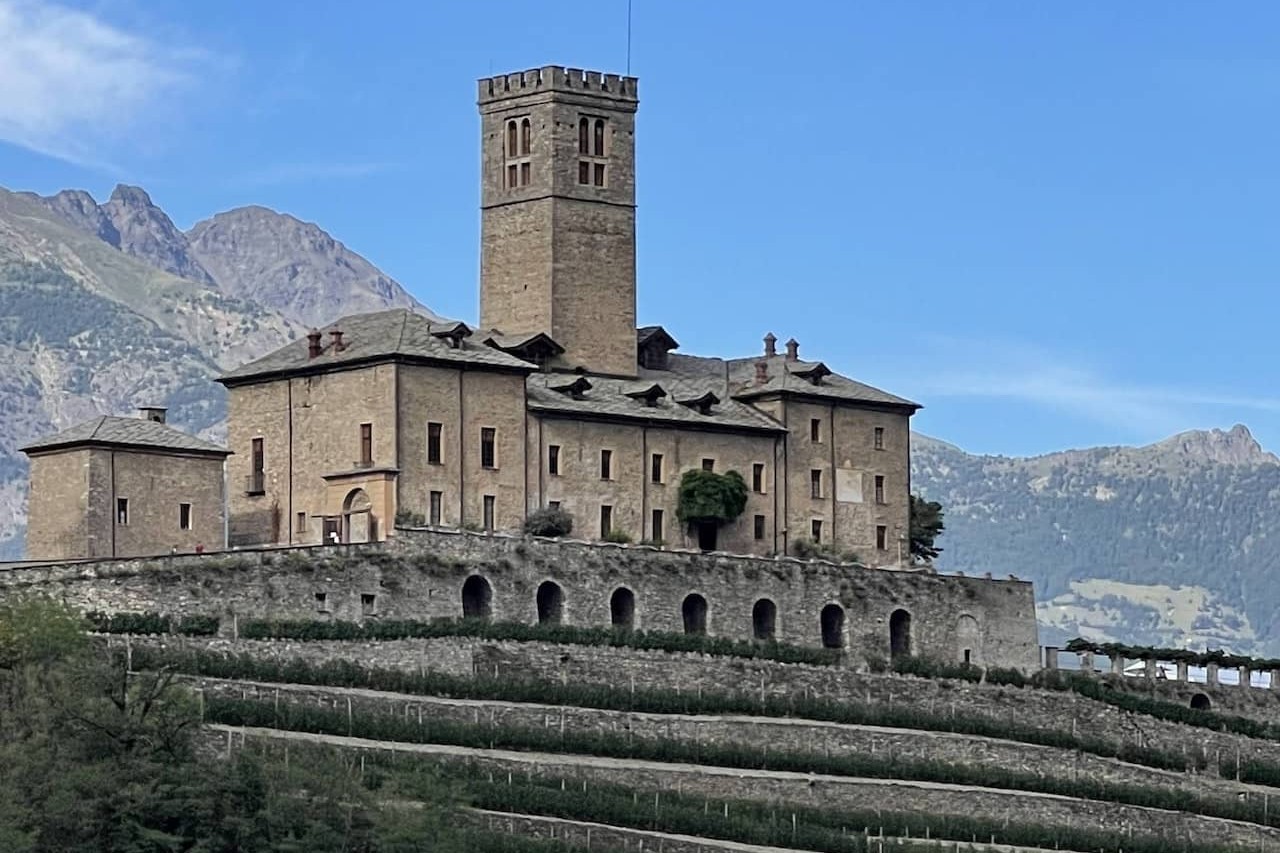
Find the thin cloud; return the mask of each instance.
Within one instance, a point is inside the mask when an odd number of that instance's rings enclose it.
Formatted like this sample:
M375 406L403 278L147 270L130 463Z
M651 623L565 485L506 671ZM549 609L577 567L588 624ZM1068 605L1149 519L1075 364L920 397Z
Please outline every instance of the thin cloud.
M255 188L320 180L360 179L393 170L396 164L374 161L304 162L282 163L244 174L237 179L233 178L230 182L244 188Z
M1280 398L1261 395L1225 394L1203 389L1134 384L1116 381L1094 367L1068 364L1062 358L1023 345L936 339L932 342L946 353L933 362L945 365L916 384L921 394L937 397L958 397L1018 400L1132 432L1164 434L1180 431L1210 411L1219 413L1229 410L1271 413L1280 412Z
M152 110L162 106L167 98L191 85L201 53L193 48L160 43L109 24L91 14L40 0L0 0L0 140L37 152L82 165L101 168L108 156L102 153L146 121Z

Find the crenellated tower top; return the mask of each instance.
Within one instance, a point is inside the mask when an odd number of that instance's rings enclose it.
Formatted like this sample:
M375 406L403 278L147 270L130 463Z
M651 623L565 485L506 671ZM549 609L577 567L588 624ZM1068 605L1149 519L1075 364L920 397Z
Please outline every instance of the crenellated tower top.
M486 104L529 95L543 91L579 94L619 101L638 102L638 81L635 77L557 66L546 66L539 68L484 78L478 80L478 102L482 107Z

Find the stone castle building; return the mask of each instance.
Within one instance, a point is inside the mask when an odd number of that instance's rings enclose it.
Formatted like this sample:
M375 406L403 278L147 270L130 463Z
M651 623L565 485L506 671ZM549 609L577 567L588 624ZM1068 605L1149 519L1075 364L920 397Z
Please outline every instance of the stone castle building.
M729 359L683 355L667 328L636 325L635 117L639 93L635 78L548 67L480 80L482 211L479 327L434 322L405 309L348 317L221 377L229 396L230 545L377 540L393 534L396 516L438 526L517 531L530 511L556 504L575 516L575 538L617 537L754 554L791 553L802 539L881 566L904 561L909 513L909 421L918 404L836 374L820 361L802 359L794 338L779 352L771 334L756 355ZM751 490L745 512L728 526L687 529L676 518L681 474L697 468L740 472Z
M116 557L221 549L225 542L226 504L223 469L229 451L166 425L165 408L142 408L139 418L98 417L22 447L30 462L30 491L27 536L28 557L43 560Z

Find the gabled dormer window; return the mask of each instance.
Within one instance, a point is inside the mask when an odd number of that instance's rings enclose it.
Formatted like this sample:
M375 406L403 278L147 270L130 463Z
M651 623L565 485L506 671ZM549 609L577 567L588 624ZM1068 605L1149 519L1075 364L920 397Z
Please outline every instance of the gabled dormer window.
M709 391L699 396L685 399L678 399L677 402L698 412L703 415L708 415L712 414L712 408L720 402L719 398L713 393Z
M562 382L558 384L548 384L549 389L566 395L576 400L581 400L585 398L585 393L593 387L589 380L582 376L578 376L569 382Z

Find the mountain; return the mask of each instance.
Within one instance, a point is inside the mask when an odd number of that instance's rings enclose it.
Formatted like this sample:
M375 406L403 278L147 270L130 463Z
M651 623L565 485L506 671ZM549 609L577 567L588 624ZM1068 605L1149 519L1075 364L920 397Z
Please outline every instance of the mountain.
M971 455L952 445L923 436L913 437L913 489L944 506L946 531L938 542L945 550L937 562L940 570L1017 575L1036 582L1043 643L1080 635L1162 646L1223 647L1244 653L1280 655L1280 588L1268 575L1280 565L1280 459L1262 448L1243 425L1231 429L1187 432L1145 447L1109 447L1067 451L1029 458Z
M6 368L0 375L0 558L18 558L25 510L26 460L16 449L28 441L102 413L128 413L138 405L168 405L174 424L216 440L224 429L225 399L213 377L343 314L405 305L429 314L398 285L317 227L262 208L231 210L184 234L140 188L120 186L103 205L81 190L68 190L49 197L0 189L0 361Z

